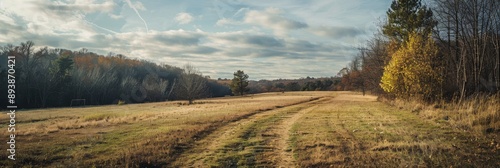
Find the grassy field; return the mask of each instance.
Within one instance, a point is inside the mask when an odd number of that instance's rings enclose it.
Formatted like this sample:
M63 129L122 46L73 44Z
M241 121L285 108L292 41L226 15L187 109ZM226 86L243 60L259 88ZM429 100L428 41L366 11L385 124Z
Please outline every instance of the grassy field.
M165 102L127 105L116 105L80 108L63 108L21 111L16 115L16 162L1 158L0 166L13 167L204 167L500 167L500 150L499 139L496 133L485 136L475 136L466 131L452 127L448 121L426 119L408 110L378 102L374 96L364 96L351 92L288 92L286 93L268 93L242 97L231 97L199 100L193 105L186 105L182 102ZM0 139L5 142L9 140L7 131L0 131ZM7 158L6 144L4 143L0 157ZM1 115L0 123L8 123L8 115ZM7 124L1 124L0 129L7 130Z

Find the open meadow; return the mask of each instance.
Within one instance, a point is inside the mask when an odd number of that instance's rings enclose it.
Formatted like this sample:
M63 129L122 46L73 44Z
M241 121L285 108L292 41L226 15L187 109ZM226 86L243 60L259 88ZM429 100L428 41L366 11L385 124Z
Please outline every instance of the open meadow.
M5 159L0 160L1 167L206 167L454 167L500 167L500 149L498 135L478 136L454 128L446 121L438 122L424 118L410 111L376 101L376 97L368 95L364 96L354 92L282 92L198 100L188 106L185 101L177 101L122 105L91 106L79 108L54 108L20 111L16 113L16 161ZM7 158L7 131L0 131L0 137L4 143L0 157ZM2 115L0 119L1 123L8 123L8 115ZM6 130L8 125L2 124L0 128Z

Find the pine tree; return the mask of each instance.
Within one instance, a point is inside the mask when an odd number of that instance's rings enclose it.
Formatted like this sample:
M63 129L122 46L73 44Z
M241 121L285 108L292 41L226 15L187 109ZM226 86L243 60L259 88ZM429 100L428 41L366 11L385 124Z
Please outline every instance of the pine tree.
M234 77L230 86L233 93L233 94L238 95L243 95L249 90L247 87L249 83L248 80L249 76L248 75L243 72L245 71L238 70L238 71L234 73Z
M53 61L50 68L49 67L50 78L47 80L50 82L50 86L48 88L48 94L53 93L58 97L53 97L53 99L57 100L57 105L64 105L65 99L64 97L67 95L69 87L71 80L70 70L72 69L74 63L71 57L71 52L64 52L60 57Z
M390 8L387 12L387 23L383 26L382 30L384 35L388 36L392 40L394 40L400 43L408 41L410 33L415 32L423 35L424 37L430 34L433 28L437 23L433 18L433 14L432 10L421 4L421 0L394 0L392 3Z

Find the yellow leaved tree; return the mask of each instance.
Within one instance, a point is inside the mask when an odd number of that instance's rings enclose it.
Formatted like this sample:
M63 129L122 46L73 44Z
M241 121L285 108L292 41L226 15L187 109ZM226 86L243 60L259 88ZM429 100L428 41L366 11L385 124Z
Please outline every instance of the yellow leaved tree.
M437 97L439 98L441 85L443 81L441 73L442 69L438 55L438 49L430 35L425 36L415 33L411 33L407 42L402 44L403 45L393 53L390 61L384 68L384 72L381 81L381 86L385 92L398 98L406 99L412 97L416 97L420 99L429 101Z

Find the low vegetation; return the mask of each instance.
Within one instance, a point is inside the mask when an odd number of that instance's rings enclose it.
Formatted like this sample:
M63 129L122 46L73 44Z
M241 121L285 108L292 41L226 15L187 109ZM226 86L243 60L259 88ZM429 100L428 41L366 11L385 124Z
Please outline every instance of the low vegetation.
M450 115L448 119L426 119L424 114L428 113L424 107L416 114L415 110L392 106L376 101L376 97L349 92L280 92L234 97L205 99L189 105L184 101L180 101L77 108L62 108L20 111L18 117L16 141L21 145L16 149L17 161L2 160L0 164L15 167L84 167L88 166L105 167L167 167L172 166L229 167L233 166L248 167L262 166L307 167L369 166L373 165L388 166L471 166L496 167L500 165L500 140L495 133L488 136L477 136L455 126L454 117ZM4 122L8 120L7 116L1 116L0 121ZM7 152L2 152L0 157L6 157ZM479 117L476 122L484 122ZM4 131L0 136L7 137ZM2 125L0 129L4 129L7 125Z
M16 149L16 153L21 154L14 163L4 159L1 164L18 167L31 165L31 166L54 167L60 166L67 167L81 167L85 165L92 165L108 167L121 167L126 166L139 167L164 166L169 164L181 153L195 142L220 127L229 123L238 121L252 115L279 107L283 107L301 102L308 101L317 95L306 93L300 93L280 96L273 93L241 97L210 99L204 100L189 106L183 101L164 102L140 104L114 105L78 108L57 108L22 111L17 112L16 134L16 141L21 145ZM0 121L8 122L7 116L1 116ZM3 137L8 137L6 130L0 134ZM6 157L7 152L2 152L0 157ZM1 125L0 129L5 129L6 125Z
M454 128L472 133L476 136L497 136L500 132L500 94L492 95L491 96L479 95L472 96L461 102L439 102L431 104L427 104L417 100L409 101L395 100L397 101L386 101L386 103L399 108L403 108L417 114L423 118L435 121L436 122L443 122L451 124Z
M497 137L486 138L482 136L476 137L462 130L453 128L450 123L423 119L408 109L400 108L396 106L388 106L376 101L376 97L356 95L340 95L332 100L334 101L304 115L294 126L292 134L294 154L300 167L327 167L332 166L367 167L375 165L382 167L393 167L397 165L405 167L468 167L472 166L493 167L500 164L497 160L500 147Z

